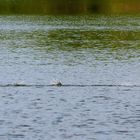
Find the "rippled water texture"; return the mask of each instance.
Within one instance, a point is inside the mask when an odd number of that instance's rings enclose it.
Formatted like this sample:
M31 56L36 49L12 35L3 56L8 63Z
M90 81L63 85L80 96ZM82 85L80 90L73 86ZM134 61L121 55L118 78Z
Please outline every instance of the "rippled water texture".
M0 139L5 140L67 140L118 140L139 140L140 136L140 60L140 20L139 16L87 16L2 16L0 18L0 99ZM61 81L63 85L59 87L55 86L50 86L55 79Z

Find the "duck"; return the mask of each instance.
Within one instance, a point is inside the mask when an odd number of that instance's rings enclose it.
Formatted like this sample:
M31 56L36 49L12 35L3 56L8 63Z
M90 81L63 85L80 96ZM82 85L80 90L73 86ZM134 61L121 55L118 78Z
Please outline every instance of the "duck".
M60 81L54 81L52 85L53 86L62 86L62 82Z
M14 86L26 86L25 82L23 81L18 82L14 83Z

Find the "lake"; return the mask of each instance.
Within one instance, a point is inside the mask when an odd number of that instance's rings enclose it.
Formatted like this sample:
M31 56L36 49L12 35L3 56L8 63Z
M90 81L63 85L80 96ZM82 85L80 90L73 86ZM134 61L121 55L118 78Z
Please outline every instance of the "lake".
M140 134L140 59L140 17L132 15L110 16L105 15L63 16L16 16L0 16L0 73L0 96L1 100L0 105L0 139L5 140L82 140L139 140ZM50 86L57 80L62 82L63 86Z

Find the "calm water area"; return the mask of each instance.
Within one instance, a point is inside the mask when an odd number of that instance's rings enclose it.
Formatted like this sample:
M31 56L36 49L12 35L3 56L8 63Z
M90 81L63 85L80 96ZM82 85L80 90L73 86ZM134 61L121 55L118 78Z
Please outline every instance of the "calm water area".
M105 15L65 16L3 16L0 16L0 140L88 140L140 140L140 17L132 15L110 16ZM59 87L55 86L49 86L56 80L60 80L64 86Z

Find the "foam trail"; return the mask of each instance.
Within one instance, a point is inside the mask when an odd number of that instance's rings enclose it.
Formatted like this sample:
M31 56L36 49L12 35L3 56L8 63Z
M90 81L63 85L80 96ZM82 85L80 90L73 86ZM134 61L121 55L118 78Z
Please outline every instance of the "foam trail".
M15 83L17 84L0 84L0 87L51 87L49 86L54 87L59 87L57 86L62 87L140 87L140 85L136 85L134 84L135 85L130 84L126 85L128 84L90 84L86 85L82 84L84 85L80 84L67 84L61 85L47 84L21 84L17 83L19 84Z

